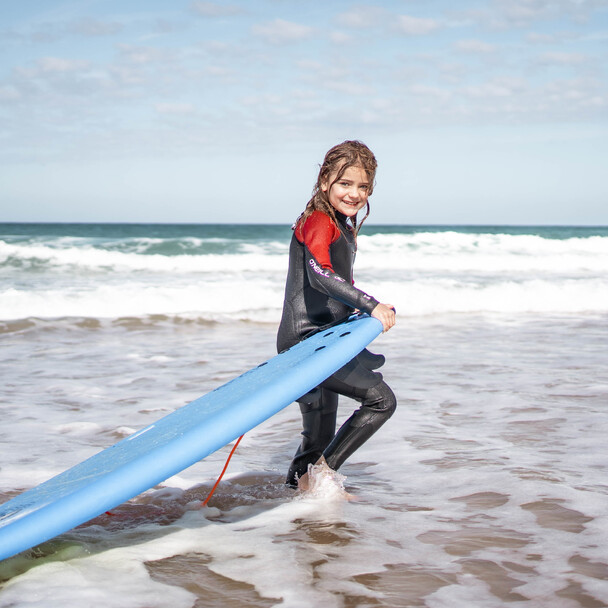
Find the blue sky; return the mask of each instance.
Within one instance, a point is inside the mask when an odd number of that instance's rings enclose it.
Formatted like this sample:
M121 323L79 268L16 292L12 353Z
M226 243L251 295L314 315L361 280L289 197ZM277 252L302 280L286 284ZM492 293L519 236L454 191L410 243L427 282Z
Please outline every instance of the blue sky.
M400 0L370 3L275 0L212 2L198 1L27 0L4 4L0 23L0 221L291 222L305 205L326 149L345 139L362 139L374 150L380 164L370 220L376 223L451 224L608 224L608 0L425 0Z

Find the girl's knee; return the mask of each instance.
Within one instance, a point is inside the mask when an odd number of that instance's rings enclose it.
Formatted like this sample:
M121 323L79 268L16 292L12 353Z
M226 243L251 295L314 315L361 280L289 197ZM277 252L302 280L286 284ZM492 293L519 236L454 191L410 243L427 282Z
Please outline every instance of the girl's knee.
M397 401L393 391L384 381L383 381L368 391L367 397L363 403L364 406L376 412L380 412L384 414L386 418L390 418L396 409Z

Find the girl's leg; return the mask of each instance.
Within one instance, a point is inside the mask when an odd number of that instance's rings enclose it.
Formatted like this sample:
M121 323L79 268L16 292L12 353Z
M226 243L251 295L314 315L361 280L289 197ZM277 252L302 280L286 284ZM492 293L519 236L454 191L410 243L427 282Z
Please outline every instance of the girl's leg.
M335 433L338 398L337 394L325 388L318 388L303 396L299 401L303 422L302 441L290 466L287 476L286 483L293 487L297 487L298 481L308 470L308 465L316 463L323 454L325 449L333 439Z
M349 394L362 403L361 407L357 410L353 414L340 428L329 445L324 450L323 455L329 467L336 470L386 422L394 412L396 407L396 400L394 394L386 382L382 381L375 386L366 390L364 395L359 394L360 388Z
M329 467L336 470L390 418L396 409L396 399L394 393L384 381L380 373L372 371L377 363L383 364L384 358L380 355L373 355L366 350L322 383L323 388L358 401L361 405L341 427L323 453Z

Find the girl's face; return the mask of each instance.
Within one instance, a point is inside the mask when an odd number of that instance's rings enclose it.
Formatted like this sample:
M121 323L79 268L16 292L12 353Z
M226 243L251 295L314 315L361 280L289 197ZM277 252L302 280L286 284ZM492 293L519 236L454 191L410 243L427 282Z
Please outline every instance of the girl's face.
M362 167L352 166L346 169L341 177L337 182L333 183L337 175L337 171L331 175L329 180L322 182L321 187L324 192L327 192L329 187L328 197L330 203L335 210L348 217L356 215L358 211L366 205L368 200L370 185L367 173Z

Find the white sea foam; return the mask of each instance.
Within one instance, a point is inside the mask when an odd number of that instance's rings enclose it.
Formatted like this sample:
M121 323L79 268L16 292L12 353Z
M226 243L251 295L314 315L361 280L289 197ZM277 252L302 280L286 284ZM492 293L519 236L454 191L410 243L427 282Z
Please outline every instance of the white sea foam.
M545 280L541 279L496 281L484 283L464 280L460 281L446 278L396 282L358 281L358 287L374 295L379 299L394 304L399 315L408 316L455 312L461 313L472 312L496 312L500 313L537 312L562 312L567 313L604 312L608 311L608 281L601 281L594 279L577 279Z
M152 284L131 282L125 284L75 285L62 289L47 289L31 290L10 288L0 292L0 319L81 317L114 318L153 315L173 315L211 320L224 320L233 319L275 322L279 321L283 297L283 284L278 281L268 281L258 277L244 277L240 280L212 281L181 285L177 282ZM393 303L401 316L424 315L451 312L608 312L608 282L595 279L539 279L480 282L437 277L416 280L386 281L371 278L358 281L357 286L382 301Z
M359 268L383 268L426 271L459 272L547 272L560 274L578 272L604 272L608 264L608 237L573 238L561 240L544 238L532 235L482 234L467 234L452 232L401 234L381 234L359 237Z
M107 250L90 246L61 248L38 245L17 245L0 242L0 265L28 270L42 270L56 272L86 271L99 273L148 271L152 272L178 274L205 273L241 272L265 269L272 271L284 270L285 265L285 256L266 255L263 247L254 247L246 254L167 255L155 254L143 255L139 253Z
M56 427L56 431L62 434L86 436L92 436L97 434L103 429L99 424L91 422L77 422L75 423L71 423L59 425Z
M247 241L185 237L178 239L138 238L116 244L101 240L62 237L53 239L0 242L0 270L5 278L0 287L0 319L79 317L111 318L160 314L218 320L229 319L277 321L280 315L287 262L287 241ZM595 236L554 239L528 234L472 234L447 231L363 235L359 237L359 251L355 270L357 286L382 301L393 303L401 315L422 315L449 312L602 312L608 310L608 237ZM172 254L151 253L169 243ZM210 244L222 247L222 253L211 252Z
M358 268L384 268L408 270L416 269L420 270L502 272L507 271L530 272L538 271L563 273L604 271L608 262L608 238L599 236L586 238L550 239L532 235L482 234L466 234L454 232L435 232L433 233L360 235ZM264 243L234 243L230 251L219 253L194 253L171 255L149 253L151 243L162 243L162 239L138 239L137 243L118 250L101 247L86 243L77 246L73 240L58 240L51 243L11 243L0 241L0 265L25 269L37 268L56 271L77 269L99 272L138 272L145 271L180 274L215 272L237 272L266 270L272 272L284 270L288 243L275 241Z
M156 285L132 283L113 285L104 284L93 286L72 286L66 289L42 289L35 291L10 288L0 293L0 319L79 317L112 318L158 314L200 316L209 320L231 318L254 319L258 310L262 315L267 308L277 309L282 300L282 287L261 280L248 282L244 281L216 281L177 285L173 283Z

